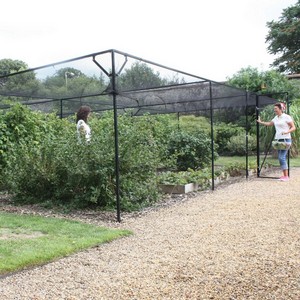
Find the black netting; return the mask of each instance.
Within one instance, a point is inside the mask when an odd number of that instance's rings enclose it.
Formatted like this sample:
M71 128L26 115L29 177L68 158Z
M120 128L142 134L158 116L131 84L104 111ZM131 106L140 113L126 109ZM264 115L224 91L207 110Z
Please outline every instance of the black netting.
M227 108L244 108L248 106L257 106L257 95L249 95L243 90L232 87L197 76L173 69L115 50L109 50L61 62L0 76L0 104L3 109L8 108L7 100L20 102L38 110L46 112L56 112L62 116L74 114L81 105L89 105L95 111L113 110L115 99L116 107L120 112L129 110L135 115L140 115L146 113L155 114L164 113L197 112ZM259 106L261 107L276 102L272 97L259 97Z

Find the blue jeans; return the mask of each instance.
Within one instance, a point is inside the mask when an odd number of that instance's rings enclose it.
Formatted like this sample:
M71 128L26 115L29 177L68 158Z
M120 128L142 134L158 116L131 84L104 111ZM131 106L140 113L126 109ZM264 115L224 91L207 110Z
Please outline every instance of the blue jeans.
M286 157L287 157L288 149L286 150L278 150L278 157L281 169L282 170L287 170L288 168ZM286 139L283 141L290 143L291 143L291 139Z

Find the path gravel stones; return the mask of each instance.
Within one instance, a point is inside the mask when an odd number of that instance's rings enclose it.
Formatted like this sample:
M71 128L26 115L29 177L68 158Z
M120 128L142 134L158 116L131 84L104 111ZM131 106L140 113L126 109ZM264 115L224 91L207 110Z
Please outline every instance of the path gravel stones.
M28 270L0 279L0 300L54 300L147 299L262 299L300 300L300 169L291 169L291 178L289 182L282 182L269 178L253 178L218 187L215 191L202 192L197 195L135 216L125 215L120 224L93 214L82 216L71 216L91 223L133 230L134 234L33 269ZM3 205L0 209L7 210Z

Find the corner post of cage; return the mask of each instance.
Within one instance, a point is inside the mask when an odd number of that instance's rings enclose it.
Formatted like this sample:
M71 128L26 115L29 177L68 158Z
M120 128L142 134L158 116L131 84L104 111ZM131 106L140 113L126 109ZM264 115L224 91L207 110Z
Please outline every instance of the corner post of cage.
M111 76L111 80L113 103L114 126L115 144L115 165L116 187L116 201L117 217L117 221L121 223L120 202L120 187L119 160L119 154L118 133L118 126L117 105L117 100L116 81L116 77L115 58L115 54L113 50L112 50L111 54L112 70Z
M290 112L290 107L289 107L290 105L288 96L288 92L286 92L285 95L286 104L287 110L287 114L291 113ZM289 149L287 154L288 162L288 175L290 178L290 152L291 146L290 149Z
M256 122L256 128L257 146L257 177L260 177L260 145L259 141L260 137L259 124L260 123ZM259 95L256 94L256 120L258 120L259 114Z
M214 190L214 134L213 129L214 131L213 122L213 108L212 91L212 83L210 80L209 85L210 103L210 114L211 132L211 163L212 181L212 190Z
M249 176L248 163L248 152L249 148L248 141L248 131L249 133L248 126L249 128L248 123L248 105L249 93L247 90L245 97L246 104L245 109L245 115L246 123L245 127L246 135L246 178L250 177Z

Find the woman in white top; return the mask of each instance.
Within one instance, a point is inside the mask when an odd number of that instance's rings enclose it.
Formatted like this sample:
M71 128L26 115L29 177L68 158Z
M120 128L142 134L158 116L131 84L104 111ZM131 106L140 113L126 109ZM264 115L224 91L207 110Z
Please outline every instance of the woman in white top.
M89 142L91 138L91 130L88 124L88 117L90 116L91 112L91 108L88 106L81 106L78 111L77 114L76 122L77 124L77 132L79 140L81 140L81 136L84 135L87 141Z
M261 121L259 116L257 122L266 126L275 126L276 133L275 134L275 139L280 142L284 142L291 145L292 142L291 137L291 132L294 132L296 129L292 117L284 112L285 108L285 103L276 103L274 106L274 113L277 115L269 122L265 122ZM288 148L284 150L278 150L278 157L283 174L279 179L282 181L289 181L288 172L288 168L286 159Z

